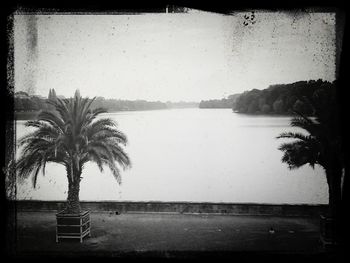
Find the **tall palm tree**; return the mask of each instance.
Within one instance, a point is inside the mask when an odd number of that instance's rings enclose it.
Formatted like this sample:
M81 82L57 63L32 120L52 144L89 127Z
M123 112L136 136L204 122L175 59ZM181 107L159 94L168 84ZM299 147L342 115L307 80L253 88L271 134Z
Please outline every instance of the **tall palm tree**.
M121 178L117 163L124 169L131 165L129 157L124 151L121 145L126 145L128 137L116 128L116 124L113 120L106 118L97 118L99 114L106 112L103 108L99 108L92 110L91 105L94 99L82 98L77 90L73 98L65 99L55 98L48 100L55 110L51 111L42 111L38 116L37 120L26 122L26 126L36 128L35 131L23 137L19 141L19 145L23 147L22 154L16 164L17 173L20 178L26 178L32 175L33 186L35 187L40 169L45 173L45 167L47 162L54 162L64 165L66 169L68 182L68 193L65 213L80 213L79 193L81 177L85 162L93 161L97 164L102 173L104 165L108 166L119 183L121 183Z
M304 102L313 109L313 117L306 116L299 112L295 112L296 116L291 119L291 126L303 129L305 133L299 132L284 132L276 138L283 138L294 139L293 142L284 143L278 148L284 153L281 161L288 164L290 169L295 169L307 164L313 167L317 164L321 166L325 171L328 187L329 185L329 214L334 218L338 218L342 194L342 179L344 164L344 160L342 152L342 141L339 123L339 118L334 82L333 85L319 90L310 98L303 98Z

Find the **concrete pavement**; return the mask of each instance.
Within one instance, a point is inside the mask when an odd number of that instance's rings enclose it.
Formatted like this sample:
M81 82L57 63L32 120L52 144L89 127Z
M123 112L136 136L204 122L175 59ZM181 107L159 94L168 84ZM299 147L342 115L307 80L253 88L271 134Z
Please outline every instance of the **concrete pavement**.
M83 244L76 240L62 240L58 243L55 242L55 231L56 223L55 212L17 212L17 241L13 244L16 248L16 255L20 257L45 255L76 256L88 255L95 256L121 256L182 257L195 257L208 255L213 257L245 255L277 255L305 255L324 259L325 254L319 243L319 217L288 217L266 216L242 216L206 214L136 213L117 214L106 212L91 212L91 237L85 237Z

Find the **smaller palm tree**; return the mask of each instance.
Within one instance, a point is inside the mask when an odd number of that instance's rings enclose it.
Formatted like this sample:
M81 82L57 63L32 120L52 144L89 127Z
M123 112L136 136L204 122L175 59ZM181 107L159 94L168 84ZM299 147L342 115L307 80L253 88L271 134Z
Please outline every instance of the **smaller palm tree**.
M314 93L313 97L308 99L304 97L303 100L313 111L313 117L306 116L299 112L293 112L297 115L292 118L290 126L300 128L305 132L287 132L280 134L277 138L295 139L293 142L283 143L279 148L283 153L282 162L287 163L290 169L295 169L307 164L313 167L317 164L321 166L325 171L326 176L329 189L329 202L330 214L333 218L337 218L339 213L339 206L341 201L342 183L341 185L344 164L342 150L341 138L336 101L335 87L333 86L321 89Z
M100 114L106 112L104 109L99 108L92 110L91 105L94 99L82 98L77 90L74 97L69 99L52 98L48 101L53 107L54 111L43 111L38 115L38 119L33 121L27 121L25 126L37 128L35 131L23 137L19 141L19 145L23 147L22 153L16 164L16 170L19 178L26 178L32 175L33 186L36 186L38 174L41 169L45 175L45 167L47 163L52 162L62 164L65 168L67 173L68 187L68 194L65 213L80 213L79 195L81 176L85 164L90 161L95 162L102 173L104 166L108 166L119 183L121 183L121 178L118 166L116 164L125 169L131 165L129 157L121 147L127 144L127 136L117 129L117 124L112 120L108 118L98 118Z

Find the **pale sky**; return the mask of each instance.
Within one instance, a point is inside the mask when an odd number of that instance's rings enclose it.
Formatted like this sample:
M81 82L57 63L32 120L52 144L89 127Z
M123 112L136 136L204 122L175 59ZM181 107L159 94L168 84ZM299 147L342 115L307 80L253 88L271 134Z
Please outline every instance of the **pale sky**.
M126 99L133 100L138 99L168 101L196 101L221 98L255 88L263 89L273 84L289 83L302 80L321 79L331 81L335 80L335 13L299 13L295 15L277 12L255 12L254 24L250 23L244 27L244 15L252 15L248 12L225 15L191 10L186 14L177 14L169 13L130 15L36 15L34 19L24 15L15 15L14 24L15 91L32 89L35 94L47 96L50 88L54 88L57 94L69 97L73 95L75 89L79 89L83 96L102 96L106 98Z

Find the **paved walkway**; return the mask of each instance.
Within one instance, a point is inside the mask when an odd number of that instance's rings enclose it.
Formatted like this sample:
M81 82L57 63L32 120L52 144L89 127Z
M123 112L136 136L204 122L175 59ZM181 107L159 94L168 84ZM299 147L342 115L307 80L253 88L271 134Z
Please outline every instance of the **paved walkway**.
M55 212L17 212L17 237L16 248L18 256L49 255L72 255L113 256L134 255L176 257L185 257L209 253L213 255L226 255L234 253L285 253L318 255L322 252L319 242L319 218L283 217L259 216L241 216L205 214L196 215L190 214L160 214L144 213L122 214L118 215L105 212L91 213L91 237L85 237L83 243L79 243L79 240L62 240L57 244L55 240L55 231L56 223Z

